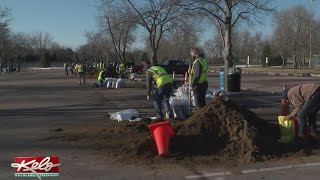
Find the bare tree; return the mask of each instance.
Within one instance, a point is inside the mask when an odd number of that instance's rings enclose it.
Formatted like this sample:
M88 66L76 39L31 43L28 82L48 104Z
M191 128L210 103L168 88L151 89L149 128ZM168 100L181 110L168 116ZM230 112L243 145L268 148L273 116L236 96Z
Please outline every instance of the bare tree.
M152 53L151 63L156 65L157 61L157 52L159 48L159 44L164 34L168 31L173 29L175 21L177 21L180 13L180 8L176 5L175 1L167 0L145 0L142 2L140 2L140 7L131 0L125 0L132 8L136 14L137 19L138 23L148 32L148 38L150 46Z
M32 34L32 41L33 49L34 47L39 55L40 55L44 53L49 47L53 39L53 37L50 33L46 32L45 32L38 30Z
M107 2L103 1L99 8L102 13L102 15L99 20L102 31L107 32L111 38L114 48L114 49L118 56L120 62L126 62L126 53L129 46L133 43L134 39L133 31L134 31L136 27L136 22L132 10L129 6L124 3L119 3L118 1L112 2Z
M0 26L1 38L0 36L1 43L0 45L1 49L0 49L2 53L1 54L1 61L4 61L6 64L7 58L7 53L8 49L7 46L8 42L7 38L8 38L10 34L10 30L8 27L9 23L11 19L10 20L11 13L11 9L0 6Z
M232 46L232 30L234 26L240 22L246 22L252 24L259 20L259 15L273 11L270 7L272 0L215 0L211 1L205 0L180 0L180 5L186 10L195 15L200 15L209 19L216 27L219 30L223 44L224 50L224 61L225 71L227 71L233 61ZM225 73L225 86L226 92L228 89L228 84L227 79L228 73Z
M254 55L256 59L256 64L259 64L260 56L261 52L262 54L263 45L264 41L263 43L262 33L260 32L256 32L253 38L253 42L254 46L253 51L254 51Z
M308 39L310 31L309 28L309 20L312 19L313 21L313 16L303 5L299 5L279 12L275 14L274 19L276 26L273 39L274 40L273 44L274 44L278 53L283 59L283 60L290 56L293 58L294 69L295 68L302 65L305 56L307 56L309 48L309 42L305 40Z
M85 35L87 39L87 43L84 45L80 46L77 50L80 60L82 60L88 62L106 61L108 64L109 58L108 60L112 47L111 42L107 35L105 33L97 32L99 33L93 32L89 32L85 34Z
M184 59L184 60L189 58L189 52L190 48L194 46L198 43L199 39L198 37L202 30L200 21L201 20L190 17L183 17L181 21L177 21L172 31L169 32L169 38L173 44L174 46L173 48L176 55L179 59Z

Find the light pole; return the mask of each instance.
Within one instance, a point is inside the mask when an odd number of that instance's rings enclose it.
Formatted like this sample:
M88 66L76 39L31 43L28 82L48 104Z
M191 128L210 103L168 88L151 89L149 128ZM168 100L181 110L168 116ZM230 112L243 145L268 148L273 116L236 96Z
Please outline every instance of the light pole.
M3 65L3 60L6 64L6 48L5 33L5 27L8 25L5 23L0 23L0 25L2 28L2 33L3 45L3 49L1 55L2 53L1 61L1 65L2 63ZM2 71L2 65L1 66L1 73ZM7 70L6 71L7 73Z

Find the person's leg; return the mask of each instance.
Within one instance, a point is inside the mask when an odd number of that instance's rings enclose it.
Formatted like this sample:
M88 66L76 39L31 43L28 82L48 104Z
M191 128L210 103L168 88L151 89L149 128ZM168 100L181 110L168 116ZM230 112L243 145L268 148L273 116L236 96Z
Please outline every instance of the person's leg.
M317 90L309 99L313 105L312 108L310 108L308 115L308 126L310 129L310 133L311 133L315 134L316 132L317 127L316 122L316 118L318 110L319 112L320 106L319 102L320 96L320 90Z
M201 108L201 99L200 101L201 97L201 90L200 86L194 86L193 91L194 100L196 108L199 109Z
M314 108L317 104L314 102L317 102L310 99L308 100L307 100L297 115L299 124L299 136L300 136L306 135L307 121L309 115L310 117L310 110Z
M81 85L81 73L78 73L78 77L79 85Z
M201 85L200 98L200 104L201 108L206 106L205 95L206 97L206 92L208 88L208 84L206 83Z
M82 81L83 79L83 84L86 85L86 81L84 80L86 80L85 77L85 72L83 72Z
M310 133L316 133L316 127L317 129L316 121L316 117L318 110L318 109L319 108L315 109L309 112L308 115L308 126L310 129Z
M162 108L161 104L162 106L163 96L163 92L162 88L160 88L156 90L154 97L154 105L156 112L156 119L161 120L163 120Z
M164 107L165 111L169 118L173 118L174 116L172 108L171 109L170 104L169 102L171 94L173 90L172 86L167 86L166 88L165 86L164 93L164 100L163 98Z

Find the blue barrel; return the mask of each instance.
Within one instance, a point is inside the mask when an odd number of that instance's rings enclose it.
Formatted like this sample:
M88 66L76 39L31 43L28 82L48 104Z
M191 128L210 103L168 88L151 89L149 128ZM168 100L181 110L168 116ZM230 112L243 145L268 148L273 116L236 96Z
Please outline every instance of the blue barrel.
M224 68L221 68L219 72L219 78L220 90L223 91L224 91L224 88L225 81L224 77L225 79L224 74Z

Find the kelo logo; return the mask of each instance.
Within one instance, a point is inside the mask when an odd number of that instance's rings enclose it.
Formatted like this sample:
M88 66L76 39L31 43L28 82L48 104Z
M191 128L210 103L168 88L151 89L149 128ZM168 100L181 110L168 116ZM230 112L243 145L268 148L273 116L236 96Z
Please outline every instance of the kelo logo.
M14 168L15 176L16 177L36 177L41 180L41 177L58 177L59 175L59 169L58 167L60 166L59 159L58 157L16 157L14 161L15 162L10 165Z

